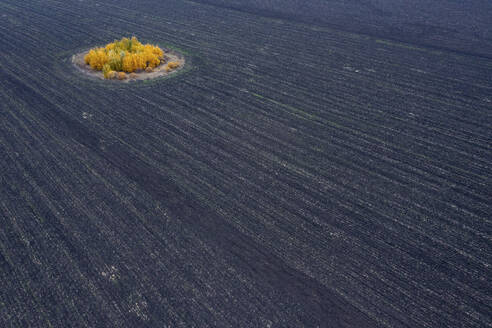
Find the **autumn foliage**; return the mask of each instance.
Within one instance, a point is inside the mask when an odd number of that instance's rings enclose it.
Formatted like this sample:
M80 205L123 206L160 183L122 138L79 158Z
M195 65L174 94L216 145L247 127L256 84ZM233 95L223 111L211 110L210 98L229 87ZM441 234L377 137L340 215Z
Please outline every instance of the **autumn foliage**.
M127 78L124 72L129 73L140 71L150 72L164 61L164 53L158 46L149 44L143 44L135 37L130 38L123 38L108 44L104 47L92 48L84 58L85 63L93 69L102 71L105 78L110 79L116 78L121 79ZM171 65L173 69L178 67L180 63L170 62L166 67L166 72Z
M180 66L179 62L173 61L171 62L169 62L166 67L166 71L169 71L175 69Z

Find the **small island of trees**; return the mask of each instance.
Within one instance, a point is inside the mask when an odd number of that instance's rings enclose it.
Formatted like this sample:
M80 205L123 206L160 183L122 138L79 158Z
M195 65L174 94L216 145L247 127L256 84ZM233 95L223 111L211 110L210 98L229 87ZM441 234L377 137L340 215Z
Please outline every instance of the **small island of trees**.
M135 77L137 73L152 73L154 69L162 65L167 64L163 69L168 72L177 68L181 65L179 61L170 61L166 62L166 57L163 50L159 46L148 44L142 44L136 37L128 38L125 37L120 40L117 40L102 47L91 48L84 58L85 64L90 66L93 70L102 71L104 78L109 79L118 79L122 80L128 78L126 73L130 73L130 77Z

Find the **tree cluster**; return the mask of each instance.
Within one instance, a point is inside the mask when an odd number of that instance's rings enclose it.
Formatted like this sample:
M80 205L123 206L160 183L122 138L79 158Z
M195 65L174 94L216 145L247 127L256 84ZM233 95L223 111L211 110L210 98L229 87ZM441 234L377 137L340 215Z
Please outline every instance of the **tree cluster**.
M143 44L135 37L130 38L123 38L108 44L104 47L92 48L84 58L86 64L90 65L92 69L98 70L103 72L105 78L118 78L122 75L115 72L125 72L130 73L142 70L150 71L159 65L164 58L164 52L158 46L149 44Z

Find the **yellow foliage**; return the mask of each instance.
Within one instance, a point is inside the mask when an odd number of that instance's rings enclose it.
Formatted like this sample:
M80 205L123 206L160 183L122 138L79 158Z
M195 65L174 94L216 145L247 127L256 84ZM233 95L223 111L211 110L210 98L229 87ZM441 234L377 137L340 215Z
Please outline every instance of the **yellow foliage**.
M84 58L85 63L93 69L103 71L105 78L109 78L109 72L113 71L130 73L148 68L152 69L160 65L165 53L157 46L149 44L143 45L135 36L130 39L124 38L108 44L104 47L91 49ZM119 74L118 78L123 75Z
M105 48L108 53L109 51L114 50L115 46L115 43L110 43L106 45Z
M110 66L109 64L105 64L103 67L102 71L103 71L104 78L109 78L109 72L111 72L112 71Z
M126 72L132 72L134 71L132 58L130 54L127 52L126 51L124 57L123 55L122 66L122 70Z
M127 78L127 76L125 72L118 72L117 78L120 80L123 80Z
M90 50L88 54L84 57L85 62L90 65L92 69L98 70L102 70L103 67L106 62L107 64L108 57L104 49L102 48L96 48L91 50Z
M117 72L113 71L109 71L108 74L107 80L108 79L115 79L117 76Z
M166 71L169 71L174 69L180 66L179 62L173 61L174 62L169 62L166 67Z
M87 65L91 64L90 63L90 61L94 52L94 50L90 50L88 53L88 54L85 55L84 60Z

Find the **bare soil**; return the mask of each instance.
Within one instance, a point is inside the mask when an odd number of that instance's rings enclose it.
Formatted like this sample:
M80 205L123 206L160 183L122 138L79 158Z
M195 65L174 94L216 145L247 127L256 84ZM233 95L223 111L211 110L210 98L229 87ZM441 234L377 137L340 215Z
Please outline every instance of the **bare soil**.
M173 74L183 68L185 64L185 60L183 56L174 52L170 51L165 51L164 59L159 66L158 66L151 72L139 71L141 72L135 72L131 74L126 73L126 79L122 80L114 79L114 80L127 83L131 81L153 79L159 77ZM72 62L79 71L91 77L105 80L102 71L98 71L93 69L85 63L84 58L89 50L72 56ZM167 63L172 61L178 62L180 66L168 72L166 69Z

